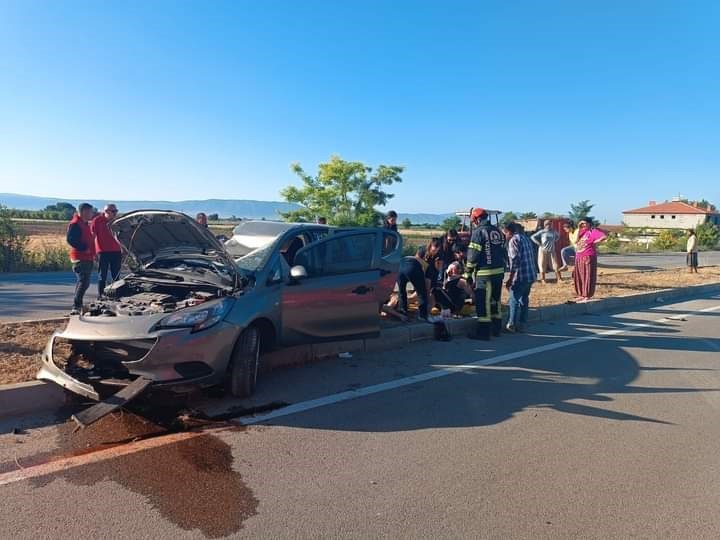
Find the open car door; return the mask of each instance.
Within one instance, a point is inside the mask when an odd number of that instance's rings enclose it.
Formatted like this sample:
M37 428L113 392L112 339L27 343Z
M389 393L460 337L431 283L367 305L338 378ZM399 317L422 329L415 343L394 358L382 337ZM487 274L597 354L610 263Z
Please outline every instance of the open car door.
M383 254L386 250L383 231L379 229L356 229L336 233L304 247L295 255L288 284L282 290L282 343L288 345L379 336L379 306L386 298L378 298L385 293L382 281L387 281L389 270Z

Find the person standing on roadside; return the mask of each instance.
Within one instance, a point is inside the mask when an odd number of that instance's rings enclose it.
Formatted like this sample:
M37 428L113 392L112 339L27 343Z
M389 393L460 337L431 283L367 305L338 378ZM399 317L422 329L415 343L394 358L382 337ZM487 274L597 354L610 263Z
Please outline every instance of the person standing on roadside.
M530 240L538 246L538 265L542 283L546 283L546 272L549 265L555 273L558 282L562 282L556 251L556 244L559 238L559 234L552 229L552 224L550 220L546 220L542 229L534 233L531 237Z
M581 220L578 224L579 231L576 246L576 257L573 275L575 290L577 296L575 301L581 303L586 302L592 298L595 292L597 279L597 245L606 239L606 233L592 226L592 222L589 218L586 220Z
M207 215L203 212L201 212L196 215L196 222L200 225L205 228L208 228L208 219Z
M534 250L532 245L518 223L511 222L505 225L503 232L507 242L508 259L509 263L507 280L505 286L509 293L508 305L509 309L508 321L506 325L506 330L511 333L522 331L528 319L529 303L529 297L532 286L536 278L535 263L533 254Z
M688 268L690 273L698 273L698 254L697 237L694 229L690 229L686 232L689 234L686 245L686 260Z
M500 336L502 329L502 317L500 311L500 303L505 265L506 254L503 234L490 221L488 212L481 208L473 208L471 212L472 233L468 247L464 278L474 284L477 323L475 335L478 339L489 340L491 335Z
M96 216L91 223L91 230L95 239L95 249L98 259L98 298L103 296L105 287L107 282L108 270L110 273L112 283L118 279L120 273L122 258L120 245L111 231L109 225L117 216L118 210L115 204L109 203L104 208L103 212Z
M396 211L390 210L386 215L383 224L383 228L397 232L398 229L397 224L397 220L398 216Z
M66 240L70 246L69 255L73 271L76 276L76 282L73 305L70 315L77 315L82 312L84 296L89 286L95 258L95 251L94 238L89 223L93 217L94 209L90 203L81 203L68 226Z

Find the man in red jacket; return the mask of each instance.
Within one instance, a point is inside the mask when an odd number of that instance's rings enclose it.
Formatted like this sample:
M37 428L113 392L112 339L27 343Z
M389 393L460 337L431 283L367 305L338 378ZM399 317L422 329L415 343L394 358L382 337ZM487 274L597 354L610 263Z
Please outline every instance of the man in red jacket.
M89 286L95 258L94 239L88 222L92 219L94 211L93 206L87 203L81 203L68 226L66 239L70 247L70 259L77 280L75 290L73 309L70 314L76 315L82 312L84 295Z
M95 238L95 250L98 255L99 270L98 289L98 297L102 296L106 285L108 270L110 271L112 281L117 280L119 276L121 267L121 247L109 228L109 224L114 220L118 213L118 210L115 204L110 203L105 206L103 212L99 214L92 220L91 227L92 232Z

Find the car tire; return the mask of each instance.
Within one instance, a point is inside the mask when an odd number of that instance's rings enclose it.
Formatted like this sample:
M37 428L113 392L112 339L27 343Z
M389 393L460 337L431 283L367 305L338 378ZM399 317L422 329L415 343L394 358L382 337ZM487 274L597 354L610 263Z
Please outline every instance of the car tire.
M226 386L230 393L236 397L247 397L253 394L255 390L260 364L260 333L257 327L249 327L242 332L236 344L232 354Z

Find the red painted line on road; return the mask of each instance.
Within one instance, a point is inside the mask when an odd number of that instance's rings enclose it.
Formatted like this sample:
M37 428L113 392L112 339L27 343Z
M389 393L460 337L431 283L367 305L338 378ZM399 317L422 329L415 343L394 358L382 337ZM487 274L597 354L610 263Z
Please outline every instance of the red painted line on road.
M228 427L197 431L173 433L100 450L79 455L60 458L49 462L0 474L0 486L6 485L35 478L59 473L66 470L123 456L183 441L228 429Z

